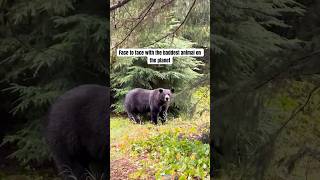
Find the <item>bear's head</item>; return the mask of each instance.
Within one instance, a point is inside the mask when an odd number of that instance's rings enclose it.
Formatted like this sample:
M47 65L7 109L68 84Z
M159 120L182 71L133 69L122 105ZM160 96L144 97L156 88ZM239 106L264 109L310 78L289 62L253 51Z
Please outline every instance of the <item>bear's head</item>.
M160 94L160 101L165 102L170 102L172 99L172 94L174 93L174 89L164 89L160 88L159 90Z

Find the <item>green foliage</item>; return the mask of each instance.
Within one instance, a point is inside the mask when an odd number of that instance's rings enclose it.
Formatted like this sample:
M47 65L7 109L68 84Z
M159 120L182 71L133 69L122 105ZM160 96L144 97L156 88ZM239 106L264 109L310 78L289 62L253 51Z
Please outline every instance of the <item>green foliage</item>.
M300 15L304 12L302 5L292 0L280 0L276 1L260 0L249 1L243 0L217 0L215 3L215 10L212 19L215 29L214 31L212 48L214 49L214 57L220 60L214 62L214 75L219 90L229 88L238 84L239 81L252 77L261 70L257 67L265 67L281 61L275 62L270 55L274 56L293 47L299 47L299 40L295 39L289 39L283 35L276 33L277 29L283 30L290 26L282 19L289 14Z
M199 141L191 141L190 139L184 138L179 137L179 133L167 132L150 138L146 140L133 143L132 148L134 154L139 155L147 153L149 154L151 159L156 162L152 166L155 170L155 177L158 179L165 175L170 175L179 177L179 179L195 178L197 177L203 179L208 177L208 173L210 168L209 151L209 144L203 144Z
M129 179L154 179L156 174L157 178L158 179L171 177L172 178L176 177L182 179L187 179L189 174L189 179L197 176L201 179L209 179L209 144L205 144L199 141L199 139L203 140L203 134L209 132L210 116L208 112L205 112L191 120L187 120L180 116L176 118L172 118L166 123L160 126L156 126L149 121L142 125L130 122L127 117L116 116L112 116L110 122L110 142L111 148L110 152L111 162L123 159L133 163L135 166L129 175Z
M189 16L185 23L181 32L181 36L192 41L192 42L196 42L199 46L205 47L209 47L210 41L209 42L210 36L210 26L208 26L208 25L210 21L210 1L208 0L201 0L203 1L198 1L195 5L194 9L191 11ZM177 0L176 2L177 4L175 14L179 17L180 21L182 17L184 17L187 12L188 9L184 7L189 7L192 2L190 1L181 0Z
M24 86L16 84L11 84L11 87L4 89L4 91L8 91L11 93L17 93L21 96L17 99L17 105L13 108L12 112L13 114L22 113L28 110L28 108L33 109L31 108L38 109L39 109L38 114L39 115L41 115L41 107L45 106L45 107L52 103L55 98L63 92L59 90L57 90L53 89L58 87L49 87L53 85L53 84L50 84L44 87L26 86Z
M173 4L162 4L163 2L155 3L150 10L150 15L145 18L138 27L131 32L123 23L129 23L133 26L138 22L133 19L141 13L136 9L146 8L145 3L137 2L129 3L126 9L120 10L112 15L111 27L113 28L111 36L112 42L111 47L150 48L179 48L208 47L209 41L209 21L205 21L198 22L189 15L185 25L180 24L184 21L188 9L185 5L190 8L192 1L188 1L184 6L184 11L181 10L181 5L185 3L184 1L170 2ZM147 64L146 58L127 57L125 58L115 56L115 49L111 49L111 81L112 87L115 92L116 103L113 106L116 112L124 112L123 103L124 95L130 90L137 87L151 89L160 87L169 88L173 87L178 94L180 90L184 97L176 96L175 106L185 112L187 108L186 105L191 103L192 86L197 86L193 83L203 77L201 67L207 65L200 60L192 57L175 57L173 65L157 65L151 66ZM200 4L209 4L209 0L198 4L193 11L193 15L203 16L209 19L209 13L208 8L204 13L200 8ZM119 44L127 35L131 35L125 43ZM181 25L181 32L176 32L176 29ZM130 22L131 18L134 21Z
M319 77L313 73L319 72L319 68L310 68L319 66L314 60L319 58L308 57L302 60L298 58L319 50L315 46L319 47L315 37L305 32L315 32L314 23L310 23L313 17L319 17L315 11L305 13L305 10L313 9L314 4L303 1L283 0L271 1L265 0L261 1L257 0L250 1L242 0L218 0L214 2L213 20L213 42L211 46L213 50L212 58L217 60L213 62L213 74L215 86L213 110L214 110L215 127L214 138L215 146L223 154L215 153L219 160L216 164L222 169L215 168L215 173L226 179L295 179L290 175L286 174L284 168L279 166L284 159L288 159L288 154L297 154L293 144L304 146L302 141L296 142L296 138L301 139L303 132L294 138L285 136L287 129L291 135L301 132L307 126L306 117L301 118L299 114L294 121L292 121L277 135L279 130L289 117L293 111L303 103L310 88L309 84L291 88L288 83L297 84L292 79L310 83L319 86ZM315 140L316 134L311 135L307 132L309 138ZM316 122L311 115L308 121ZM302 4L311 6L306 9ZM302 17L309 14L314 14L307 17ZM306 64L300 66L302 61ZM304 177L300 175L298 179ZM307 111L308 107L303 111ZM293 164L287 161L288 164Z
M23 126L18 126L12 125L12 129L21 129L4 138L4 143L15 143L18 149L9 157L15 157L24 164L34 160L39 162L48 158L41 130L49 106L54 100L58 96L68 89L80 84L91 83L104 83L108 72L104 56L104 52L108 35L106 31L107 27L105 16L100 16L88 13L95 4L87 6L85 10L80 8L84 5L85 1L63 0L46 1L46 0L22 1L23 0L12 1L0 0L1 17L0 22L0 80L5 88L3 92L15 98L17 100L13 103L12 112L15 116L23 117Z
M29 124L24 128L16 132L15 134L6 136L0 146L0 147L5 144L10 143L16 143L18 150L17 150L8 156L10 158L14 158L18 160L21 164L22 166L26 166L31 162L35 162L39 163L43 162L48 159L48 158L50 154L45 143L39 124L42 121L38 119L33 122Z
M306 103L310 92L315 87L312 83L293 81L288 81L282 84L282 88L276 90L269 100L267 102L265 106L269 116L265 117L271 127L264 127L263 129L269 131L269 134L273 134L283 126L285 127L280 132L279 136L275 137L271 136L270 140L274 143L269 146L273 146L272 153L268 153L268 160L263 160L271 164L277 164L277 167L271 166L267 166L265 170L267 179L273 179L277 177L283 177L287 179L301 178L305 176L305 172L308 171L308 164L314 164L315 166L319 166L318 160L313 158L315 153L319 152L320 141L319 140L319 117L318 104L320 96L319 90L313 93L309 101L302 110L302 111L296 114L293 119L286 124L293 112ZM308 175L308 177L318 177L320 173L311 171Z
M204 64L194 58L190 57L178 57L174 59L174 63L169 66L167 65L151 66L147 64L146 58L134 58L120 58L113 64L113 68L111 74L111 82L112 86L116 92L115 98L118 98L118 102L115 104L116 112L123 112L123 99L125 94L131 89L137 87L149 89L154 89L160 87L175 88L176 92L183 90L184 99L190 91L186 87L192 82L201 76L201 74L197 72L199 66ZM192 43L185 40L180 40L175 38L173 41L174 47L170 42L166 41L158 44L163 48L184 48L191 47Z

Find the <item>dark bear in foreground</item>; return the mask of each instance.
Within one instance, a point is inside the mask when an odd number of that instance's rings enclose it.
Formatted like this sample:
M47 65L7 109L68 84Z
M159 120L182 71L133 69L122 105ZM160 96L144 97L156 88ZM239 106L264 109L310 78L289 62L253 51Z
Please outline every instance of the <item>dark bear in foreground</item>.
M109 135L109 96L110 92L108 87L97 85L82 85L68 91L60 97L57 100L52 106L48 115L48 120L46 128L46 140L52 153L54 161L60 174L63 179L74 179L75 176L78 179L85 179L89 173L97 177L97 179L107 179L109 168L108 170L109 160L109 143L108 139ZM89 165L91 170L89 172Z
M138 123L141 123L141 120L138 114L142 114L144 113L151 112L151 120L156 124L157 124L158 116L160 116L162 124L166 121L167 115L167 111L169 107L170 103L172 99L172 94L174 93L174 89L166 89L160 88L152 90L143 89L139 88L137 88L128 92L125 98L124 105L129 118Z

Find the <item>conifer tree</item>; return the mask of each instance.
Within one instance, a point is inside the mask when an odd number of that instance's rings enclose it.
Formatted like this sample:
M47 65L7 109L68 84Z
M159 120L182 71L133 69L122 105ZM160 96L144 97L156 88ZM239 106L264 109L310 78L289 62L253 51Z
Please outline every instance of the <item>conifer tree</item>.
M290 139L290 135L282 133L299 133L295 130L285 131L287 127L300 112L313 98L317 99L318 95L313 94L318 81L314 75L311 81L307 78L302 80L302 75L305 70L317 69L315 55L319 55L316 49L310 50L310 38L303 37L297 30L306 23L300 20L305 14L305 7L297 1L288 0L270 1L249 1L219 0L215 2L212 20L215 28L212 35L213 39L211 46L213 50L213 72L212 76L215 85L213 97L215 100L213 104L214 133L212 140L215 146L215 163L214 172L219 172L228 178L261 179L268 179L281 176L290 179L294 177L279 170L284 167L290 172L297 162L293 159L301 156L299 155L306 148L302 145L301 151L290 157L285 152L294 151L295 147L284 147L299 140ZM297 110L289 110L278 104L270 106L270 102L276 97L277 101L289 103L291 107L293 102L298 104ZM301 122L296 128L307 125ZM299 116L299 120L306 118ZM301 81L299 85L295 80ZM281 162L276 159L281 157ZM297 96L298 91L302 94ZM305 82L312 82L311 85ZM306 27L310 27L309 23Z
M14 96L16 100L13 105L12 112L14 115L23 117L23 121L19 123L22 127L11 127L19 130L5 137L3 143L15 143L18 149L10 156L18 159L21 163L25 164L31 161L41 161L47 159L48 156L41 132L41 125L44 124L45 116L49 106L55 98L68 89L80 84L91 83L96 83L105 84L108 70L105 62L106 40L108 36L107 29L105 0L102 4L95 3L85 0L73 1L75 0L55 0L51 1L43 0L38 0L28 1L18 0L12 1L0 0L0 60L1 68L0 72L1 82L4 88L3 92L11 96Z

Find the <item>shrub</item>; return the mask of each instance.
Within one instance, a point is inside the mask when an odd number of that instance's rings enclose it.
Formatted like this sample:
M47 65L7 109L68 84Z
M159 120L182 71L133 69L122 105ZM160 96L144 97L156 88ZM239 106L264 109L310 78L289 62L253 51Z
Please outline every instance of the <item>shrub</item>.
M196 140L192 140L179 136L179 133L167 132L162 134L154 136L147 140L139 141L133 143L132 148L134 156L138 156L145 155L149 156L150 160L154 162L152 167L155 172L155 177L158 179L165 175L170 175L175 177L179 177L179 179L198 178L202 179L209 178L210 161L209 158L209 144L204 144ZM151 168L149 166L144 168Z

